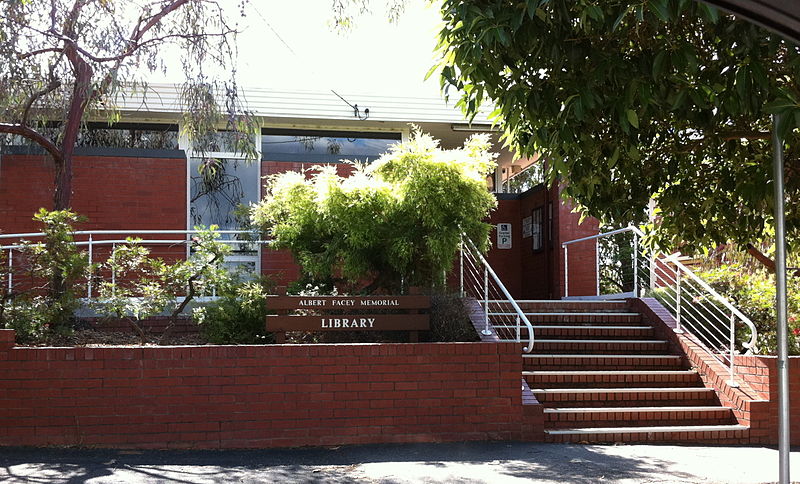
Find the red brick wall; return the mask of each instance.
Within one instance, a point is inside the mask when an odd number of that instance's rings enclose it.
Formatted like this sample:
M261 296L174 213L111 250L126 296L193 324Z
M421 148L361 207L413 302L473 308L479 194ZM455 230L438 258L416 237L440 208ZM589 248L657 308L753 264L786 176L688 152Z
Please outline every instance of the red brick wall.
M499 200L497 209L490 216L489 223L511 222L513 231L513 249L496 249L496 232L492 234L492 247L487 258L514 297L524 299L558 299L564 295L562 242L598 234L599 220L590 217L579 224L580 214L571 213L572 207L561 200L557 190L542 190L530 191L517 200ZM595 268L596 251L594 242L571 244L569 252L569 296L594 295L596 291ZM522 238L522 219L531 215L532 210L543 206L544 240L544 251L533 252L531 238ZM553 202L553 226L552 242L548 242L548 211L547 202Z
M573 207L571 203L561 201L555 189L551 195L554 202L554 226L558 231L554 252L557 256L553 258L556 269L556 280L559 298L564 295L564 268L562 243L567 241L598 234L599 230L599 220L590 217L579 223L581 217L580 213L572 213ZM595 243L591 241L582 243L570 244L568 253L569 287L568 286L569 296L596 295L596 250Z
M778 445L778 411L779 391L777 361L777 357L771 356L742 356L737 358L736 372L764 401L751 405L749 414L751 429L751 442L761 444ZM800 357L790 357L788 366L789 378L790 437L792 445L800 445Z
M186 229L186 160L182 158L139 158L103 156L78 156L74 158L72 209L89 220L75 227L79 230L155 229L182 230ZM42 228L31 219L41 206L52 210L54 168L49 158L37 155L3 155L0 161L0 233L38 232ZM181 258L185 255L185 246L170 247L165 245L151 246L152 255L168 259ZM110 250L110 246L99 246L94 249L95 261L105 260ZM183 236L169 235L150 235L151 238L179 239ZM116 238L120 235L96 236L95 240Z
M186 159L150 158L131 158L91 156L78 156L74 158L72 209L90 220L79 228L83 230L104 229L167 229L180 230L186 228ZM52 208L54 170L51 161L47 157L31 155L3 155L0 161L0 231L11 233L39 230L31 219L39 207Z
M13 331L0 329L0 445L71 445L128 448L249 448L371 443L449 441L522 438L522 408L520 386L521 357L516 343L457 343L187 347L11 348Z
M522 292L522 282L523 274L520 260L523 242L521 230L520 200L498 200L498 206L490 215L488 222L494 226L490 235L491 247L486 257L491 266L513 297L518 298ZM497 244L497 227L498 223L512 223L512 249L498 249Z

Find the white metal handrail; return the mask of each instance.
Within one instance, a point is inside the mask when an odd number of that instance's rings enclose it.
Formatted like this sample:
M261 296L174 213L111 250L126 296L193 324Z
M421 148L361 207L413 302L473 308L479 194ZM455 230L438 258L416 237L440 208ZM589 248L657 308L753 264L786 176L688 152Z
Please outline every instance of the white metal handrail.
M114 238L108 239L95 239L94 237L100 235L184 235L188 236L202 231L198 229L190 230L99 230L77 231L70 232L74 236L86 236L88 240L78 240L71 242L77 246L86 246L88 261L90 265L94 262L94 250L96 246L110 245L115 248L117 244L128 243L127 239ZM229 239L218 237L217 241L230 245L271 244L271 240L262 240L254 231L232 230L215 230L216 235L245 235L259 237L252 240L240 239ZM14 287L14 273L13 269L14 257L13 251L21 249L29 245L40 246L44 244L40 242L29 244L18 243L0 246L0 250L8 250L8 270L5 282L9 291ZM182 239L148 239L142 238L138 243L142 245L186 245L188 256L189 245L193 242L190 236ZM0 239L13 239L20 241L30 238L44 237L46 234L42 232L29 232L31 233L0 234ZM87 282L87 298L92 299L93 284L91 278ZM112 281L116 275L112 274Z
M521 325L524 324L528 332L527 345L522 349L526 353L530 353L533 348L535 336L533 327L529 320L488 262L468 238L462 237L460 256L460 289L462 295L470 295L481 305L484 315L484 335L492 334L490 318L498 316L513 316L514 320L510 321L516 330L516 342L522 342L521 333ZM511 306L512 311L494 311L490 310L490 305L507 304Z
M713 358L728 368L730 385L737 386L735 376L736 340L736 324L741 323L749 330L750 338L740 344L749 352L756 351L758 333L754 323L728 300L677 259L678 254L654 257L643 253L639 243L644 234L637 227L627 227L570 241L563 243L565 262L565 296L568 296L568 247L573 244L595 240L597 285L595 297L637 297L644 295L656 297L675 319L675 332L686 332ZM600 294L600 265L605 262L616 263L625 261L601 261L598 241L602 238L628 232L633 233L631 265L632 291L624 293L604 296Z

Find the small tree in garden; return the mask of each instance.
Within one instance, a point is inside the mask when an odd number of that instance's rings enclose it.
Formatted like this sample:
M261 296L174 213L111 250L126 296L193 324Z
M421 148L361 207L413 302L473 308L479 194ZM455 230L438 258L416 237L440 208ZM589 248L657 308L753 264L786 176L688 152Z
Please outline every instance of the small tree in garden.
M192 242L193 254L186 260L168 263L158 258L150 258L150 250L140 245L141 239L128 238L126 244L116 247L107 261L100 267L115 272L115 281L104 281L99 284L99 297L93 305L99 312L128 321L143 341L146 335L139 321L169 311L169 321L161 338L173 327L190 302L199 295L210 292L210 288L227 282L228 272L221 265L230 249L228 245L217 240L216 226L197 232Z
M50 329L66 329L80 303L79 299L90 271L88 259L84 251L80 251L73 241L73 225L82 218L70 211L48 211L41 208L32 219L42 224L44 236L40 242L23 241L20 248L14 249L14 265L8 265L8 252L0 250L0 327L16 329L20 342L40 337Z
M303 173L289 172L272 176L267 180L267 197L252 209L252 220L274 239L273 248L291 250L306 276L317 283L337 278L355 285L359 281L372 280L362 291L369 292L377 290L400 291L409 286L433 286L442 282L443 274L450 270L458 250L462 231L482 249L487 249L490 225L483 221L497 203L486 187L486 176L495 169L494 154L489 153L488 137L480 135L472 136L460 150L442 150L431 136L415 131L409 142L396 145L372 165L355 165L355 172L348 178L337 176L333 166L311 168L314 174L308 179Z

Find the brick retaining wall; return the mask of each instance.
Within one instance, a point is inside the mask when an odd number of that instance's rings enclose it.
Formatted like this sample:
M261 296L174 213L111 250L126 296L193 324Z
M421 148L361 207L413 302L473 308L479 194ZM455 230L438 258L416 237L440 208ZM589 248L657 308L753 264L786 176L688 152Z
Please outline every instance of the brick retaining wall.
M448 343L249 346L53 348L13 348L13 330L0 330L0 445L58 445L127 448L251 448L372 443L450 441L522 438L522 410L520 386L521 359L517 343Z

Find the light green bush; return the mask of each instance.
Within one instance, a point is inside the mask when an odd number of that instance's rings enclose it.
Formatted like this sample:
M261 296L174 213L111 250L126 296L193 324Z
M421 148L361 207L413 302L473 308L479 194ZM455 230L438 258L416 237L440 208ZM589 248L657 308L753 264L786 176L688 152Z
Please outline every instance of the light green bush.
M346 178L338 176L334 167L315 167L313 176L308 180L304 173L288 172L268 178L267 197L252 210L252 220L274 239L273 248L290 249L306 277L303 283L350 282L353 292L358 292L357 284L362 281L373 281L362 291L369 292L381 288L395 293L410 286L429 287L442 284L443 274L451 269L463 231L482 249L487 248L490 226L483 221L497 202L486 188L486 177L495 168L494 157L489 151L488 137L474 135L461 150L442 150L430 136L416 132L408 143L395 145L390 152L368 166L355 165L355 173Z

